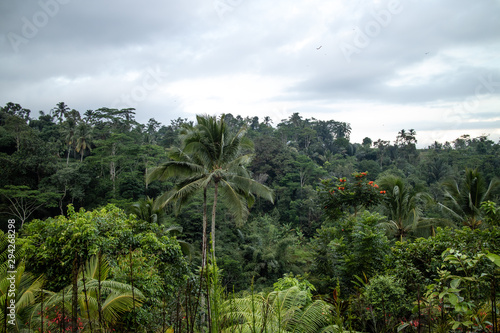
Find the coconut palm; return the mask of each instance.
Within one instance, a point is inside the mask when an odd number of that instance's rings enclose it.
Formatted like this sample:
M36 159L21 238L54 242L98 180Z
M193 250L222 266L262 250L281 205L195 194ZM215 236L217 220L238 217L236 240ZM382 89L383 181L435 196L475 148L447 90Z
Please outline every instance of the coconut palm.
M391 233L401 241L410 233L424 227L428 226L430 221L426 221L421 218L422 211L419 205L419 200L431 200L430 196L426 193L420 192L415 192L399 177L390 175L383 178L378 182L379 187L386 196L383 202L385 211L388 221L382 223Z
M495 178L488 185L480 172L476 169L472 169L466 168L465 172L465 176L462 182L458 182L452 179L443 182L444 194L444 202L439 204L442 209L450 215L453 220L458 222L473 229L477 228L482 223L481 218L481 203L491 199L495 192L500 189L500 181Z
M204 184L212 184L214 189L211 231L212 250L215 255L215 220L219 188L223 197L238 222L244 220L248 214L248 206L254 202L254 194L262 197L272 202L273 198L272 190L252 179L246 168L249 164L253 156L249 153L245 154L242 150L254 148L252 143L244 137L246 133L246 128L241 128L234 136L230 133L222 115L218 121L215 117L205 116L197 116L198 123L195 131L188 132L184 139L186 143L186 150L200 157L208 173Z
M186 126L181 132L181 148L172 150L169 156L172 160L165 163L153 171L148 180L175 178L179 179L175 188L160 197L161 207L173 203L180 205L195 193L203 190L203 222L204 238L206 238L207 208L207 191L209 187L213 189L212 221L211 230L212 250L215 255L215 232L216 210L219 197L219 192L237 221L242 221L248 216L248 206L254 202L256 195L273 202L273 193L269 188L252 179L246 168L252 159L252 154L248 153L253 147L250 141L245 138L246 129L242 128L235 134L230 133L229 129L224 120L224 114L219 118L206 116L197 116L197 126ZM204 239L204 252L208 243ZM202 256L206 259L206 255Z
M68 118L63 124L63 126L61 130L63 137L64 135L64 140L67 145L67 166L69 163L69 158L71 151L72 147L74 146L76 127L76 121L73 120L75 119Z
M203 224L202 229L203 233L202 240L202 267L206 267L207 251L207 186L203 184L206 172L202 164L195 156L191 156L185 153L180 148L172 148L168 153L170 160L155 168L147 178L147 183L156 180L164 180L174 178L178 181L175 187L170 191L166 192L155 200L155 209L162 209L169 204L173 205L177 213L184 203L201 189L203 190Z
M81 162L83 161L83 157L86 150L89 149L90 152L92 150L91 147L92 136L91 127L85 123L80 123L77 127L75 135L77 139L75 149L77 153L80 153L81 157Z

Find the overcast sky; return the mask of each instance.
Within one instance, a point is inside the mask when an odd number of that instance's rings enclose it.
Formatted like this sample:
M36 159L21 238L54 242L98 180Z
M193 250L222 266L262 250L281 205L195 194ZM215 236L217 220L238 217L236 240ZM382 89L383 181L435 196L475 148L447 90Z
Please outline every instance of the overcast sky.
M39 110L48 111L61 101L81 112L102 107L136 108L136 119L144 124L152 117L165 124L178 117L193 119L199 113L271 117L275 124L297 111L305 118L350 122L352 128L351 141L361 142L363 138L394 140L400 129L415 129L421 147L436 141L453 140L463 134L474 136L485 134L498 143L500 135L500 0L273 0L169 0L159 1L105 0L46 0L34 1L0 0L0 106L12 101L32 110L32 116L37 117Z

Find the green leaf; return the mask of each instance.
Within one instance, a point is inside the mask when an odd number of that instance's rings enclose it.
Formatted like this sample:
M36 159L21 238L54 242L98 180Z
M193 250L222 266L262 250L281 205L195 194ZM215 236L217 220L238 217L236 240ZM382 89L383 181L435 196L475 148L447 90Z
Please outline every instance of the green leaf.
M455 306L457 305L458 301L458 297L454 294L449 294L448 298L450 303Z
M399 332L403 330L410 325L408 324L410 323L403 323L405 324L401 324L399 327L398 325L397 332Z
M450 284L451 288L457 289L459 287L461 280L459 279L455 279L451 281Z
M486 254L487 258L491 260L493 263L499 267L500 267L500 256L496 254L489 252L488 251L487 256Z

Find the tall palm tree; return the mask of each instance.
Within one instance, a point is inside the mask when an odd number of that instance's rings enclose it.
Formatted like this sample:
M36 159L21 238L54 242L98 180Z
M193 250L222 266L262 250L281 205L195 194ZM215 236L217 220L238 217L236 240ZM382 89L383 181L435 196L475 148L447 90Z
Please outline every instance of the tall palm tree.
M215 221L219 188L225 201L238 221L244 220L248 214L248 206L254 203L254 194L273 202L273 195L271 190L267 187L252 179L246 168L251 161L253 154L245 153L244 149L249 150L253 148L252 142L244 137L247 129L243 127L233 136L224 120L224 114L218 120L214 117L206 116L197 116L198 123L195 131L187 132L185 138L187 151L200 156L208 173L206 179L206 185L212 184L214 191L213 199L211 232L212 250L215 255Z
M202 267L206 267L207 251L207 185L203 184L207 173L203 166L201 161L195 156L188 155L179 148L171 148L168 153L169 160L151 171L147 178L147 183L156 180L166 180L172 178L177 179L177 184L171 191L167 191L155 200L155 208L162 209L169 204L174 206L174 210L178 212L184 203L201 189L203 190L203 198L202 249Z
M69 158L71 151L72 147L74 146L74 142L76 129L76 122L73 118L68 118L63 124L63 126L61 130L64 137L64 140L67 145L67 166L69 163Z
M473 229L477 228L482 223L481 218L481 212L480 207L482 202L491 199L495 192L500 189L500 180L495 178L487 185L486 181L480 172L476 169L472 169L466 168L465 172L465 176L462 182L458 182L452 179L443 182L444 193L445 201L439 205L443 210L451 215L452 219L461 223Z
M87 148L91 151L91 147L92 135L91 128L88 124L84 123L81 123L77 126L75 135L77 139L75 148L76 152L81 154L81 162L83 161L83 157L85 152Z
M420 192L415 192L399 177L390 175L381 179L378 183L381 190L385 192L386 196L384 202L385 213L388 217L388 221L381 224L391 231L401 242L408 233L427 226L421 216L421 209L418 203L420 199L430 200L430 196L426 193Z
M57 103L56 107L51 110L51 112L55 118L57 118L60 125L63 121L63 118L65 118L67 113L71 110L69 108L64 102L60 102L58 103Z
M252 179L246 168L252 159L252 154L248 152L253 147L250 141L245 139L246 129L242 127L237 133L232 134L224 120L224 115L218 118L206 115L197 117L197 126L185 126L180 134L181 148L171 150L169 156L171 160L156 168L147 179L149 180L175 178L179 180L175 188L160 197L161 207L173 203L180 205L195 193L203 190L203 209L204 251L206 251L207 197L207 190L213 187L212 222L211 229L212 249L215 256L215 232L216 210L219 197L219 192L238 222L244 220L248 214L248 206L253 203L256 195L273 202L273 193L269 188ZM206 260L206 254L202 257Z

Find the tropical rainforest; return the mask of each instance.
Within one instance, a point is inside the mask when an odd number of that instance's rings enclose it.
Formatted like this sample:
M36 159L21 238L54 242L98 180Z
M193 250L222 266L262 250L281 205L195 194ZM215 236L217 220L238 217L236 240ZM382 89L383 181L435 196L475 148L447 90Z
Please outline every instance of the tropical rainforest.
M394 142L367 137L360 143L350 142L351 125L342 121L306 119L296 112L276 125L268 118L199 114L193 122L179 117L166 126L151 118L145 125L135 120L135 110L104 108L79 112L62 102L35 117L19 104L9 103L0 108L0 259L0 332L427 332L499 332L500 226L500 145L487 138L464 135L451 142L436 142L424 149L417 148L417 131L405 128L394 134Z

